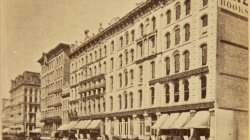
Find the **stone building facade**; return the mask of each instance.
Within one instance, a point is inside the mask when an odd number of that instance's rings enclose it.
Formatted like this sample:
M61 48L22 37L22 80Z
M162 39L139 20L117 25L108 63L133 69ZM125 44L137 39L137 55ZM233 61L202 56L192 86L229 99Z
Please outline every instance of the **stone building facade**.
M43 55L38 61L41 65L41 120L44 124L42 130L42 138L54 137L55 133L60 125L62 124L63 113L62 112L62 95L66 84L64 83L69 83L69 67L70 61L68 56L70 51L70 47L69 45L60 43L56 47L52 49L48 52L47 53L43 53ZM68 114L63 114L66 115Z
M21 75L20 75L15 78L16 79L11 81L10 98L10 118L11 124L10 128L13 130L16 130L17 133L23 133L27 136L29 136L29 132L35 128L36 128L36 113L39 111L40 107L40 74L35 72L26 71Z
M248 5L246 1L222 0L148 0L105 29L100 29L98 34L90 38L87 33L84 43L70 53L70 92L68 101L70 122L62 125L60 130L73 132L73 137L97 139L99 137L105 139L154 139L158 138L165 139L169 138L178 139L227 139L231 140L240 139L247 139L248 123L247 93L248 89L248 80L247 76L248 68L247 60L248 56L248 21L246 9Z

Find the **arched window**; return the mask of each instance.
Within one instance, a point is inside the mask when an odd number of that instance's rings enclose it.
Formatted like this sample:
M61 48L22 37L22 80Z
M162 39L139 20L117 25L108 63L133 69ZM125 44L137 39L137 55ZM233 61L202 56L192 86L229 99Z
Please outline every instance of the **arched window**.
M105 44L104 49L104 54L106 57L107 53L107 48Z
M129 35L127 31L125 35L125 40L127 46L129 43Z
M154 105L155 97L155 90L153 86L151 89L150 87L151 97L151 105Z
M185 50L184 55L185 69L186 70L188 70L190 65L189 53L190 52L186 51Z
M189 99L189 83L186 79L184 82L184 101L188 101Z
M170 101L170 88L168 84L166 84L165 87L165 103L169 103Z
M127 93L125 93L124 98L124 103L125 101L124 108L127 109L128 105L128 98Z
M175 81L174 84L174 102L178 102L179 100L179 81Z
M135 61L134 60L134 50L133 49L130 51L131 55L131 62Z
M94 75L97 75L97 70L95 65L94 68Z
M95 60L97 60L97 51L94 52L95 56Z
M113 76L111 76L110 79L110 86L111 92L113 89L113 84L114 80L113 82Z
M180 60L179 62L180 58L180 56L181 55L177 54L174 56L175 62L175 73L178 73L180 69Z
M140 79L139 77L141 83L143 80L143 66L140 66L139 69L139 73Z
M208 24L208 17L209 16L205 15L201 17L202 25L202 27L206 27Z
M177 3L175 9L176 7L176 20L180 19L181 11L181 7L180 3Z
M201 78L201 97L202 99L206 98L206 92L207 94L206 88L207 84L207 80L206 76L201 76L200 80Z
M191 25L187 24L184 26L185 34L185 41L189 41L190 37L190 26Z
M166 13L167 20L167 24L170 24L171 22L171 10L168 10Z
M100 62L99 67L99 74L101 74L101 68L102 70L101 64Z
M143 24L140 24L140 35L143 36L144 34L144 29Z
M134 42L135 38L135 31L133 29L131 32L131 41Z
M133 108L133 104L134 102L133 97L133 93L131 92L129 96L130 96L130 108Z
M104 62L103 65L104 69L104 73L106 73L106 62Z
M119 39L120 43L120 48L124 47L123 46L123 37L120 37L120 41Z
M155 31L156 29L156 18L154 16L152 19L152 30Z
M110 50L111 48L111 53L115 52L114 51L114 41L111 41L111 46Z
M120 63L120 67L122 67L122 62L123 64L122 59L122 54L119 55Z
M92 53L90 53L90 62L92 62Z
M165 60L166 70L166 75L169 75L170 73L170 58L168 56Z
M125 54L125 63L128 64L128 51L126 51Z
M186 14L187 15L191 14L190 13L191 7L191 1L190 0L186 0L185 2Z
M128 73L129 72L125 71L125 86L129 85L128 84Z
M114 68L114 59L112 58L109 60L111 61L110 66L111 64L111 72Z
M167 34L166 32L166 47L167 49L170 48L171 40L169 31Z
M175 31L175 45L178 45L180 42L180 28L176 28Z
M119 104L119 109L122 109L122 99L121 95L118 96Z
M103 57L102 56L102 49L100 47L99 52L99 58Z
M119 84L121 89L122 85L122 74L120 72L119 77L119 83L121 84Z
M151 62L151 71L152 79L156 78L155 77L155 62Z
M131 78L130 82L131 80L131 85L133 85L134 75L134 71L132 70L130 70L130 80Z
M201 46L202 56L202 65L206 65L207 63L207 46L208 45L204 44Z
M139 90L139 107L142 107L143 99L142 90Z

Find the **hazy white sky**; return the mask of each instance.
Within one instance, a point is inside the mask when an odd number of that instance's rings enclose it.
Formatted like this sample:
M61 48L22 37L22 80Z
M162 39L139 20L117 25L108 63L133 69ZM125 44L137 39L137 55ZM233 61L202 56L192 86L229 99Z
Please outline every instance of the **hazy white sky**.
M103 23L103 27L106 28L111 19L118 16L121 17L137 6L136 3L142 0L2 0L1 3L1 67L1 97L9 97L10 81L18 75L23 73L26 70L31 71L40 72L40 65L36 62L41 56L43 52L47 52L61 42L64 43L71 44L77 41L82 41L84 37L84 30L89 29L91 33L96 33L100 22Z

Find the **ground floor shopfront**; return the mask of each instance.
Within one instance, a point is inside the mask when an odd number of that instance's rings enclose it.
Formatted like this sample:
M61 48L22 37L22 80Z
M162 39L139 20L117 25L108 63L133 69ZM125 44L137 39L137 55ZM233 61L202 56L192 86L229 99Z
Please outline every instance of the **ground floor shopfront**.
M213 101L208 103L203 103L188 105L181 105L174 107L170 107L154 108L139 110L133 110L120 113L115 113L103 114L88 116L80 117L72 119L70 123L61 125L58 129L61 139L77 139L81 140L88 139L99 140L97 139L110 140L122 139L159 140L191 140L215 140L215 120L214 105Z
M50 139L54 139L59 136L56 135L58 135L57 132L58 127L61 126L61 118L59 117L50 117L52 118L48 118L41 121L44 123L41 130L41 138L39 139L45 140Z

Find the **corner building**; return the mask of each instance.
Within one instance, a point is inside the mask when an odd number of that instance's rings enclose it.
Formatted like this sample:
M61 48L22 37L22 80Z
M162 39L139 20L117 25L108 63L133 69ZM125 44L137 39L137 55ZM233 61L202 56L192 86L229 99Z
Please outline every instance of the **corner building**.
M26 71L22 73L24 74L19 75L13 80L11 82L10 96L9 115L10 127L13 131L15 133L22 134L25 136L30 136L30 131L31 131L36 128L36 113L39 112L40 108L40 74L35 72Z
M59 127L63 122L64 124L64 118L67 118L68 114L65 111L63 107L63 101L65 96L63 96L66 89L69 84L69 67L70 61L68 56L70 52L70 46L66 44L61 43L56 46L56 47L52 49L48 52L47 53L43 53L43 55L38 61L41 65L41 122L43 122L42 132L42 136L41 139L50 139L56 137L56 132Z
M70 98L69 102L70 122L67 129L73 130L74 137L80 138L127 139L195 139L214 140L226 139L231 140L248 138L248 111L247 102L248 80L247 76L248 66L248 32L247 3L230 0L148 0L108 27L100 31L96 36L89 38L87 34L83 44L72 51L70 55L71 62L70 69Z

